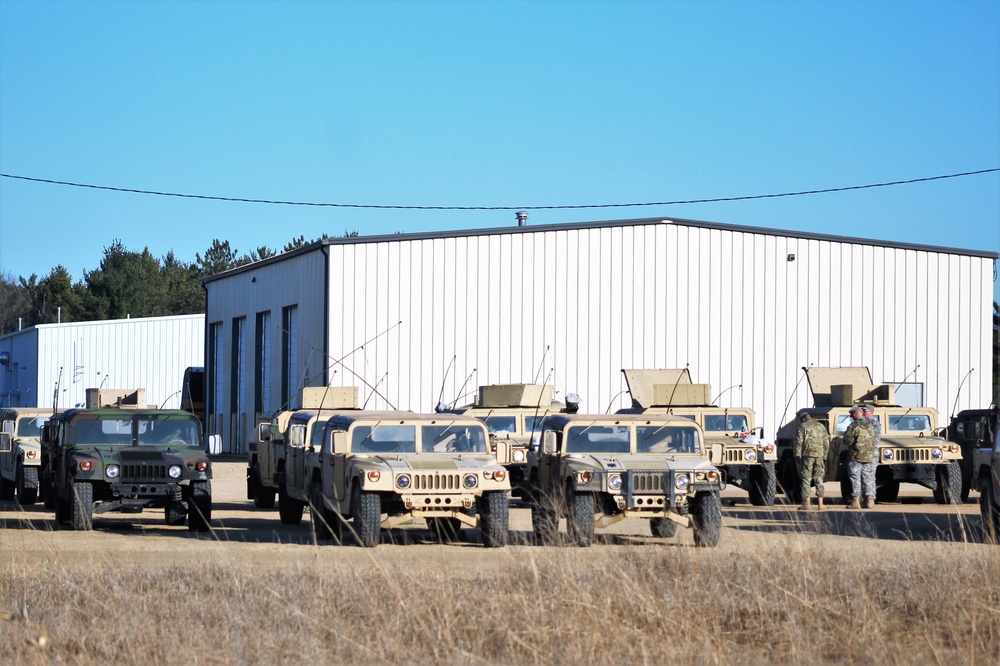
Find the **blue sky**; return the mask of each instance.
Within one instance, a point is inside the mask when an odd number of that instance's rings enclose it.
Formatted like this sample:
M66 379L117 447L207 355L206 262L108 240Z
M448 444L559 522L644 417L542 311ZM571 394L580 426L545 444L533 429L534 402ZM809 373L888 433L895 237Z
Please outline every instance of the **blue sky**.
M336 203L429 206L519 206L645 202L751 195L878 183L1000 167L1000 1L980 2L23 2L0 0L0 173L116 187L229 197ZM77 280L96 266L115 237L134 249L191 260L219 237L242 251L353 229L364 235L514 225L512 211L411 211L294 207L181 199L81 189L0 178L0 271L27 276L63 263ZM948 180L850 192L754 201L632 208L531 211L528 224L648 217L672 217L1000 252L1000 172Z

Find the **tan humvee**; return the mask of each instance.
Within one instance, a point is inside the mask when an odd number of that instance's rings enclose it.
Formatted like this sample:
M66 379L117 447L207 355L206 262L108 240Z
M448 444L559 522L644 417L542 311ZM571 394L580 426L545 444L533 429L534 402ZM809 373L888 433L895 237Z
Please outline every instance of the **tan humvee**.
M316 536L340 541L345 524L361 546L372 547L378 544L382 527L387 529L421 518L443 539L457 537L461 525L479 526L483 545L499 548L507 543L509 475L490 451L488 431L482 421L462 415L397 412L360 411L342 412L325 420L321 437L313 436L310 440L294 435L297 416L289 429L286 481L289 495L310 504ZM497 442L500 455L505 455L506 442ZM301 463L302 471L291 468ZM292 452L301 447L301 455Z
M989 411L992 422L993 440L990 447L975 448L973 452L973 472L972 485L981 492L979 501L984 535L988 543L1000 544L1000 417L995 406Z
M256 508L273 508L277 495L279 502L279 511L283 524L300 524L304 505L290 500L284 490L284 479L286 464L286 441L289 424L293 415L299 410L312 410L328 417L340 411L356 411L358 407L358 389L354 387L302 387L297 394L298 409L277 411L270 421L259 422L249 446L250 453L247 470L247 499L252 499Z
M578 546L590 546L596 530L627 518L649 519L653 536L669 537L674 535L677 525L692 528L696 546L716 546L720 537L722 515L719 495L723 487L722 474L714 465L722 460L722 444L715 444L706 452L704 433L700 426L691 420L666 414L628 414L580 415L558 414L547 417L542 423L541 446L529 454L529 477L534 485L531 509L533 528L537 537L545 542L556 534L559 517L566 516L570 540Z
M747 491L752 504L758 506L773 506L776 490L775 463L778 457L774 443L763 441L763 431L755 423L755 413L749 408L717 407L711 403L711 387L707 384L693 384L688 369L679 369L651 370L622 369L633 401L632 409L619 410L619 413L666 413L694 420L704 429L707 445L721 444L724 452L723 462L719 466L725 475L724 481Z
M960 463L961 453L959 445L938 436L938 415L935 409L920 407L905 407L895 404L894 386L890 385L873 386L869 369L865 367L811 367L806 369L815 406L804 410L827 427L831 442L826 468L826 481L840 481L842 497L851 497L851 488L847 469L848 451L843 442L843 435L852 421L850 410L854 404L871 404L881 432L881 440L877 448L876 487L876 501L891 502L896 500L901 482L913 482L931 489L937 503L960 503L962 479ZM800 501L800 481L793 453L797 418L778 429L777 438L780 479L786 495L795 502Z
M479 387L478 397L474 404L451 409L439 404L438 413L462 414L475 417L486 424L493 440L491 446L495 452L497 439L505 439L509 444L509 456L504 459L498 458L498 462L508 469L513 497L526 502L529 498L528 480L526 475L528 450L539 443L540 423L547 415L567 411L575 411L577 405L570 394L568 405L553 400L554 387L550 385L526 384L505 384Z
M16 498L21 505L32 505L38 500L39 475L41 460L41 429L44 422L54 414L62 410L17 407L3 410L0 414L2 418L2 428L0 428L0 500L10 500Z

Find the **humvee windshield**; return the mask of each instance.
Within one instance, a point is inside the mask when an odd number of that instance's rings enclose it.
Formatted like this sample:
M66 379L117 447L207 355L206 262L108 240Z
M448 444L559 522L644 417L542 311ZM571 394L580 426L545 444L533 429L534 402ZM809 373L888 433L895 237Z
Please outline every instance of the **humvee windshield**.
M545 417L542 415L533 415L524 417L525 434L539 433L541 429L541 422Z
M79 446L132 446L134 440L137 445L182 445L196 447L200 446L197 422L192 417L184 416L138 415L128 419L106 418L77 420L69 432L70 443Z
M360 425L353 428L351 440L351 452L356 453L369 453L373 454L390 453L416 453L416 427L412 425L380 425L370 426Z
M471 427L467 425L449 425L445 426L427 425L421 427L422 441L422 451L437 453L487 453L485 433L481 427Z
M725 431L744 432L748 431L748 423L745 415L705 415L704 428L707 431L720 432Z
M672 426L637 426L636 431L637 438L636 453L697 453L701 450L698 434L695 428Z
M846 415L840 415L837 417L836 428L836 433L844 433L847 429L854 419L848 414ZM878 423L880 423L880 417L876 414L873 419Z
M889 431L927 431L931 430L930 421L929 415L905 415L897 416L889 415Z
M516 416L490 416L483 419L491 433L516 433Z
M612 426L591 426L577 426L567 428L563 450L564 453L630 453L630 427L618 425Z
M42 426L48 418L47 416L40 416L38 417L29 417L23 418L17 421L16 433L18 437L29 437L40 438Z

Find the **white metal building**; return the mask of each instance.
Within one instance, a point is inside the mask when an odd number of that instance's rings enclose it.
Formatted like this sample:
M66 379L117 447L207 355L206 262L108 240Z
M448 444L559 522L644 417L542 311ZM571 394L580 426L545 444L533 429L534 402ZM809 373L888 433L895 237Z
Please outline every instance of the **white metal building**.
M172 408L179 407L183 373L186 366L203 366L205 318L202 314L178 316L80 322L39 325L0 337L0 400L3 406L59 407L83 405L87 388L145 388L147 403Z
M369 407L430 411L438 401L467 403L478 384L532 382L554 383L558 393L575 392L583 396L583 411L602 412L629 405L621 368L689 368L695 383L711 383L720 405L753 407L768 436L797 408L812 405L803 366L869 366L875 382L903 383L896 391L901 400L936 407L946 419L956 401L959 409L989 405L991 388L992 284L997 253L925 246L682 220L636 220L330 239L207 279L206 349L209 431L221 433L231 452L243 452L255 417L293 403L299 386L357 385Z

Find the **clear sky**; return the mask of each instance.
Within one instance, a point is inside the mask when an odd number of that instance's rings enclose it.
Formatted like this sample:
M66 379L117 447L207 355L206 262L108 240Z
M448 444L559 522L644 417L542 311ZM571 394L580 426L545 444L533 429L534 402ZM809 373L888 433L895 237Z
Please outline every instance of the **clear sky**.
M115 187L227 197L332 203L425 206L529 206L653 202L766 194L903 180L1000 167L1000 2L751 2L26 2L0 0L0 173ZM118 237L127 247L191 261L218 237L244 252L263 245L279 249L290 239L357 230L363 235L515 225L513 211L420 211L298 207L182 199L75 188L0 178L0 271L26 276L63 264L77 280L100 263L104 248ZM528 224L651 217L671 217L1000 252L1000 172L947 180L839 193L739 202L627 208L531 211Z

